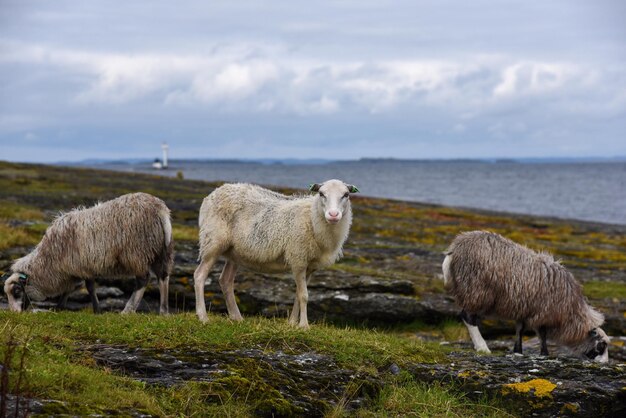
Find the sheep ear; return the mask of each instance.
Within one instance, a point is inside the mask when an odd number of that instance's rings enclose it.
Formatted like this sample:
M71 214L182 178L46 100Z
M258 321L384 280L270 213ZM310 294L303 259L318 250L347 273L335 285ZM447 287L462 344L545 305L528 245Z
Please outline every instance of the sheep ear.
M316 192L320 190L321 184L315 183L309 185L309 191Z
M358 193L360 192L358 188L356 186L348 184L346 184L350 193Z

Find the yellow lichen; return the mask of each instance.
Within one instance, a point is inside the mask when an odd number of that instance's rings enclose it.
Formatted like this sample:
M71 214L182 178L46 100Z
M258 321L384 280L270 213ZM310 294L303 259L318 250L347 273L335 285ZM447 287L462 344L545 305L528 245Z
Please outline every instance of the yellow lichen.
M475 371L470 370L466 370L464 371L458 372L457 376L461 378L465 379L469 378L473 376L477 377L482 378L486 377L489 374L486 372L481 370Z
M504 385L504 393L506 394L510 391L514 391L522 393L533 393L537 398L551 397L551 392L556 388L556 384L554 384L548 380L544 379L534 379L526 382L507 384Z

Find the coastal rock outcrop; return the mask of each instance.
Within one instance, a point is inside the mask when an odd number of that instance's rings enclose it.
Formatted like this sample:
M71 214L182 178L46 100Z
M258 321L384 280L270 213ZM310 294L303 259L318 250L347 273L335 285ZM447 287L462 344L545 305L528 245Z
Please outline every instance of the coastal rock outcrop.
M417 380L429 382L452 382L474 400L486 395L500 398L507 407L525 416L579 416L583 417L614 416L624 416L626 412L626 364L608 365L600 365L576 359L562 358L546 358L535 355L519 355L511 354L502 356L480 355L468 352L453 352L448 355L449 364L417 364L412 366L409 371Z

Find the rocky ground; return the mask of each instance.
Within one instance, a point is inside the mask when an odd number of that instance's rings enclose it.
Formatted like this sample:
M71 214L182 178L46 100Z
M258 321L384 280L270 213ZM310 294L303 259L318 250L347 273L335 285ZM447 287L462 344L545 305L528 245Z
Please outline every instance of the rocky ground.
M409 338L438 342L454 350L447 355L450 364L416 364L409 371L421 380L452 382L472 396L484 393L512 400L512 410L521 415L540 414L618 415L624 411L626 388L624 369L626 355L626 227L470 210L453 209L423 204L358 197L353 199L354 223L343 261L332 268L315 274L310 283L309 318L315 321L379 328L401 333ZM598 368L567 357L567 352L548 359L533 356L533 339L529 340L530 354L521 358L510 354L514 329L511 322L488 318L482 324L483 333L498 356L477 356L469 350L468 338L461 327L455 327L458 310L443 290L440 276L441 252L459 231L489 229L535 248L554 252L584 285L591 303L606 315L606 331L613 336L610 365ZM5 208L0 214L5 230L23 232L26 236L14 245L0 246L0 271L6 271L12 260L26 253L38 240L50 219L60 210L113 197L123 192L146 191L162 197L173 211L176 258L170 286L170 305L173 312L194 310L193 277L197 257L196 216L201 200L217 185L195 181L183 181L156 177L3 163L0 167L0 202ZM194 379L193 368L221 370L225 357L220 353L200 353L208 362L189 365L182 353L135 350L125 347L109 347L93 357L97 362L149 383L174 364L183 365L174 373L167 373L170 384L177 379ZM289 276L268 276L243 271L237 276L236 293L243 316L286 316L294 298L294 284ZM342 376L352 371L332 368L332 360L314 353L304 353L298 358L277 353L264 361L288 372L311 374L308 365L333 369L333 378L341 389ZM132 291L132 280L100 278L98 292L104 310L120 311ZM225 309L217 281L222 265L217 264L205 291L208 309L221 314ZM84 287L71 296L68 310L82 310L90 305ZM158 310L158 289L154 285L146 293L141 311ZM289 403L307 411L319 412L313 399ZM329 388L310 389L321 396L333 396ZM40 305L40 309L53 308L54 300ZM256 351L246 351L241 357L260 356Z

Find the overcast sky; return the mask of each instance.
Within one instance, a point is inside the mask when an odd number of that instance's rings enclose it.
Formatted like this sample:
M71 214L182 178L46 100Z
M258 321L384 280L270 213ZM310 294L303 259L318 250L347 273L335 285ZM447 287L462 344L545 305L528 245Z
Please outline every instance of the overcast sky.
M173 158L348 158L371 157L431 158L599 156L626 156L626 2L621 0L503 1L265 1L62 1L0 0L0 159L27 161L81 160L87 158L152 158L159 155L161 141L169 142Z

